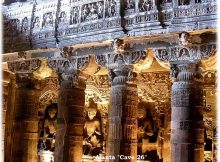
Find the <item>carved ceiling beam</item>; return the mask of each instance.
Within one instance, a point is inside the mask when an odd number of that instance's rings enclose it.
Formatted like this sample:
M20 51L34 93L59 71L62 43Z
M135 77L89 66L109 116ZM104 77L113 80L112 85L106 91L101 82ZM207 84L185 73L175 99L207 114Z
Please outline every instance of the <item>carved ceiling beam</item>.
M179 44L177 44L170 46L166 46L158 48L153 48L156 59L160 62L168 64L169 62L171 71L170 75L171 79L173 78L175 79L179 70L178 71L177 65L184 64L197 64L201 62L202 60L206 60L214 56L217 50L216 43L215 41L208 43L202 41L199 43L192 42L192 38L189 33L185 32L183 32L179 34ZM204 35L201 34L201 40L203 40Z
M214 55L217 49L216 46L216 41L208 43L192 43L190 37L189 33L185 32L181 32L179 36L179 44L174 45L170 46L166 46L158 48L154 48L155 57L159 60L165 62L169 62L172 64L178 64L179 62L184 63L188 63L197 62L201 60L206 59Z

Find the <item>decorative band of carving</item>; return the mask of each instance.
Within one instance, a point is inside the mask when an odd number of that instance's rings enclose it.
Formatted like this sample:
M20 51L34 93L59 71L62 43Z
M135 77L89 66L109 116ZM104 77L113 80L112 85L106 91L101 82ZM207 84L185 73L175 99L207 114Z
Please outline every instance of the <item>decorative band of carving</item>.
M31 73L35 71L40 67L41 63L42 62L38 59L28 59L24 60L20 60L8 62L8 66L9 70L15 73L26 74L27 74Z
M191 60L195 61L207 58L214 54L216 51L216 44L214 43L211 43L207 44L199 44L201 45L194 44L190 44L186 46L182 45L178 45L170 47L159 48L155 48L154 51L157 59L161 60L162 61L167 61L172 62L183 61L190 62Z

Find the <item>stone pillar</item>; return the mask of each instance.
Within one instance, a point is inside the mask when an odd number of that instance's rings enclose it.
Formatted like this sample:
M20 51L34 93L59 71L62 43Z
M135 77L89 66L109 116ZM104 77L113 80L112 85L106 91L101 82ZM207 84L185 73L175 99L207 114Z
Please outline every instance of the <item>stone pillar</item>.
M8 94L7 105L7 109L5 121L6 122L8 123L5 126L5 142L4 157L4 161L6 162L10 162L11 153L11 149L13 144L12 143L12 132L14 117L13 117L15 105L15 95L16 89L15 87L16 83L14 75L11 74L9 77L10 77L10 81L8 87ZM5 89L4 90L5 92Z
M39 91L35 88L33 80L30 79L25 77L17 76L16 78L17 90L16 88L15 99L14 117L14 121L12 130L12 147L11 158L10 162L37 162L37 154L38 132L38 115L37 102L36 98L38 98Z
M14 106L9 106L11 118L13 122L10 127L11 127L11 134L8 141L9 141L8 149L10 149L10 153L5 155L7 155L6 159L10 162L37 162L37 154L38 132L38 113L37 104L39 95L38 82L37 80L33 78L33 72L37 70L41 65L41 61L38 59L31 59L19 58L21 59L12 62L8 62L8 66L9 70L15 73L15 80L16 84L11 91L11 95L10 103ZM12 79L12 86L14 81Z
M204 142L204 133L202 105L202 98L201 83L197 80L198 74L195 64L178 64L179 72L176 80L172 86L172 99L171 97L172 102L171 125L171 162L203 162Z
M85 86L81 87L73 87L71 82L69 81L63 81L61 82L60 93L59 108L58 113L58 129L56 135L56 147L55 160L58 162L82 162L83 150L83 138L84 116L84 111L85 95L85 91L84 93Z
M79 75L79 71L77 70L77 66L75 66L76 61L69 60L66 58L56 58L48 61L49 66L57 71L60 84L60 88L58 108L58 114L56 138L55 151L55 162L82 162L83 150L83 140L84 116L85 93L84 91L86 87L85 82L83 77Z
M137 87L135 84L127 83L129 77L130 69L126 67L119 67L111 70L111 74L115 75L112 79L111 96L110 102L109 119L109 125L107 149L107 155L110 156L115 157L115 159L110 158L109 162L117 162L121 161L128 162L132 162L136 161L137 149L137 106L138 102L137 93ZM125 156L129 156L132 158L129 160L121 159ZM121 158L118 157L122 154Z

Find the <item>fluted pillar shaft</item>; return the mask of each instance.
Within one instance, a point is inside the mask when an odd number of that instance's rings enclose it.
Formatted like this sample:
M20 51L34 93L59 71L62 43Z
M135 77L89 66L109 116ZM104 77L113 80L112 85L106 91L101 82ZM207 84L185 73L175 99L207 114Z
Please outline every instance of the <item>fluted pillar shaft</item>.
M202 98L201 83L197 79L197 73L195 64L182 64L178 65L179 71L176 81L172 85L172 103L171 126L171 162L203 162L203 155L204 147L203 149L204 141L204 133L202 107Z
M108 160L111 162L117 162L121 161L128 162L132 162L136 161L137 149L137 86L131 83L127 83L129 70L125 68L124 70L119 68L112 71L116 76L112 79L111 96L110 102L109 119L109 127L108 136L107 155L109 156L113 156L116 158ZM125 160L123 156L129 156L132 158Z

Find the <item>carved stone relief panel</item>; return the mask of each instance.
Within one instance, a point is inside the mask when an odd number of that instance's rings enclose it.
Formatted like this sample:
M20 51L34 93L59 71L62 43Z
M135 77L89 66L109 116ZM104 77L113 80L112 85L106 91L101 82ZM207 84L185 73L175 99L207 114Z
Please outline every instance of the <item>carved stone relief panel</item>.
M54 38L55 30L56 15L57 3L56 1L51 1L48 3L42 3L36 4L35 9L33 15L32 31L32 41L37 41L35 40L43 39Z

